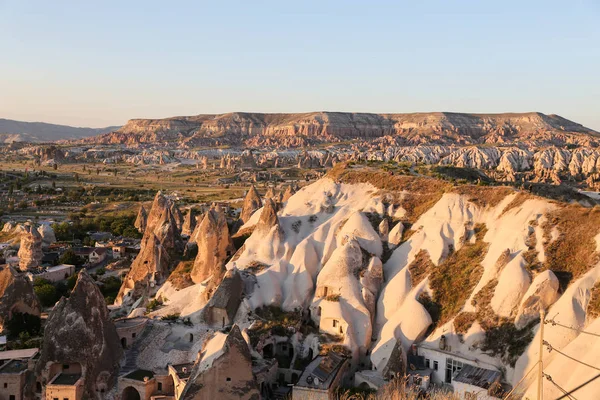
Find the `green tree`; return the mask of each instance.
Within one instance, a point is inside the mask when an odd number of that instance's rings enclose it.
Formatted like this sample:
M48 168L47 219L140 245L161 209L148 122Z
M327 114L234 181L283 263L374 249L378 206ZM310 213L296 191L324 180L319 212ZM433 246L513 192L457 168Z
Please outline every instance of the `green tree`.
M61 255L59 259L59 263L63 264L78 265L82 264L80 257L78 257L75 253L73 249L68 249Z
M34 286L34 290L43 307L52 307L56 303L57 299L57 294L56 289L53 285L48 283L43 284Z

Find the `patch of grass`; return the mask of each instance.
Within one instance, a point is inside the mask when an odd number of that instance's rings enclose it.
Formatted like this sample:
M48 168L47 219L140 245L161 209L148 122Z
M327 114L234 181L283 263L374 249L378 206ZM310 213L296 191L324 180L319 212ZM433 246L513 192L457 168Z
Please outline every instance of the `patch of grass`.
M415 259L409 264L408 268L411 278L412 286L414 287L418 285L435 267L431 259L427 250L420 250L415 257Z
M430 276L430 286L434 293L433 301L441 306L440 318L439 323L444 324L454 317L464 305L471 292L480 279L483 274L483 268L480 264L486 253L489 245L482 241L486 231L485 225L479 224L474 227L476 238L475 243L466 243L458 250L452 253L436 268L434 268Z
M173 287L179 290L186 288L194 284L190 276L194 263L193 259L188 261L181 261L170 275L168 279L171 283Z
M589 319L594 319L600 316L600 281L593 286L591 293L591 297L587 309L587 315Z
M456 332L460 334L464 334L470 329L473 324L477 319L477 314L473 312L460 312L455 318L453 322L454 326Z
M596 249L595 237L600 231L600 207L587 208L577 205L567 205L548 213L546 222L543 227L546 232L545 236L550 235L551 228L556 227L559 232L559 238L546 245L546 260L543 268L552 270L559 278L561 290L565 290L571 280L577 279L587 272L600 261L600 257Z
M282 336L291 336L292 332L299 330L302 325L302 317L300 311L286 312L280 308L275 306L265 306L255 310L256 318L248 332L252 345L256 346L261 336L275 335Z
M483 208L492 207L496 206L507 196L515 192L514 190L508 187L490 187L471 185L460 185L452 189L453 192L458 193L467 197L469 201Z
M325 300L333 302L339 302L341 297L340 294L332 294L325 297Z
M245 269L250 272L256 274L270 267L269 265L258 261L254 260L247 265Z

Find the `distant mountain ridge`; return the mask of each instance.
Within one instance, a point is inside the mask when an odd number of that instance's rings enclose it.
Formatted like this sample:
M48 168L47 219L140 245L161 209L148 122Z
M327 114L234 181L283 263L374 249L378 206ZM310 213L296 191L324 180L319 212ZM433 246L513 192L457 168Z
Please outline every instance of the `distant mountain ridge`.
M109 132L119 129L119 126L112 126L104 128L85 128L39 122L28 122L5 119L0 118L0 143L21 142L53 142L61 140L71 140L84 138Z
M250 147L268 145L287 147L299 147L310 144L332 142L340 142L356 139L375 139L389 136L399 144L415 145L422 144L465 145L469 144L530 142L553 144L567 144L571 143L587 145L600 143L600 133L557 115L548 115L536 112L523 113L479 114L440 112L396 114L325 112L277 114L234 112L225 114L206 114L158 119L132 119L118 130L95 137L84 139L83 143L98 144L126 144L130 145L171 142L183 147L226 145Z

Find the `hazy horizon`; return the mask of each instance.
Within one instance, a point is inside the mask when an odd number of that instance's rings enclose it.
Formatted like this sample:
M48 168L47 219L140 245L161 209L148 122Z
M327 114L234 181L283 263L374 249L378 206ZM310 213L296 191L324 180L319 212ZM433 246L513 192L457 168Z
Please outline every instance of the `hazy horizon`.
M322 111L389 113L432 112L491 113L526 112L554 113L600 132L599 23L600 5L590 0L569 3L542 1L483 4L474 1L413 3L343 1L290 3L271 2L181 3L107 1L100 3L21 1L0 1L1 51L0 118L95 128L124 124L129 119L235 112L294 113Z

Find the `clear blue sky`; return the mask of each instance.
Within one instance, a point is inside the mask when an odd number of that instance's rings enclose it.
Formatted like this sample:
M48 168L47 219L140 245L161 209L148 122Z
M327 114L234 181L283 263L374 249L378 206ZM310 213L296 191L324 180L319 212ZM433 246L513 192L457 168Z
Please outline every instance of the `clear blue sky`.
M600 0L564 1L350 1L188 1L54 1L0 0L0 117L95 127L125 123L127 119L236 111L278 112L333 111L397 112L434 111L481 112L536 111L559 114L600 131Z

